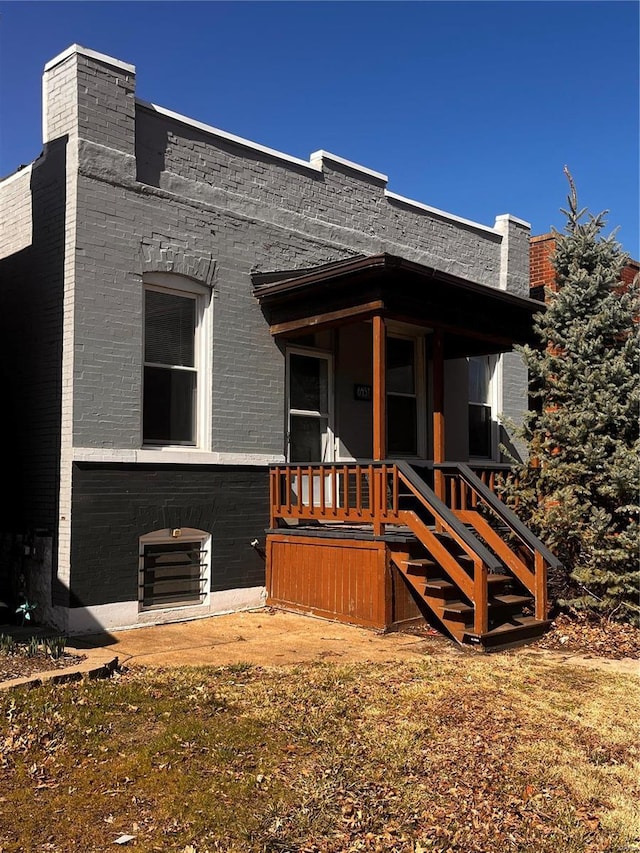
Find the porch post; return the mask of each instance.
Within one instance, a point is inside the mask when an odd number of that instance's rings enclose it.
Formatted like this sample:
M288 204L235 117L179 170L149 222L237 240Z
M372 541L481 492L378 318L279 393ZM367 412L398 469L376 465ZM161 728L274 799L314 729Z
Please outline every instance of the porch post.
M443 333L441 329L435 329L433 336L433 457L434 464L444 462L445 452L444 386L444 372ZM434 473L434 491L441 500L445 501L444 477L443 472L436 469Z
M385 322L383 317L379 315L374 315L373 321L373 461L380 461L386 459L386 341Z
M384 318L376 313L373 317L373 455L374 461L383 461L386 457L386 334ZM376 536L384 535L384 524L381 519L381 515L386 505L386 487L385 478L382 471L374 471L374 508L373 531Z

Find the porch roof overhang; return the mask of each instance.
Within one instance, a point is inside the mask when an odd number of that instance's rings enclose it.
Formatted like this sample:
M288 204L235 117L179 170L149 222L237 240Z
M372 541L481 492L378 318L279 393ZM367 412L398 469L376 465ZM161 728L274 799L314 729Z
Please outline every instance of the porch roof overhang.
M545 307L538 301L519 296L386 253L369 256L362 256L303 270L252 274L254 292L270 325L271 334L277 337L294 337L371 318L375 315L432 329L440 329L444 334L445 357L450 358L508 351L514 344L535 343L531 317Z

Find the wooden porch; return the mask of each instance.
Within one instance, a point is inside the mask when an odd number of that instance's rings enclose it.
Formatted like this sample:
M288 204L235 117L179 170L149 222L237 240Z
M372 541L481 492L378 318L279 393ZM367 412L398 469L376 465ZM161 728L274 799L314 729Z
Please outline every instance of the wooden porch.
M457 642L488 648L503 648L541 636L547 626L546 572L558 562L493 491L501 469L487 466L474 470L462 462L413 466L403 460L334 465L278 465L271 468L271 527L267 537L267 601L272 605L384 630L420 616L432 621ZM432 486L435 479L443 480L445 501L438 498Z
M519 644L540 635L547 626L546 574L558 561L495 494L501 466L446 461L445 394L445 361L503 352L531 340L532 314L541 309L539 303L385 254L337 262L315 269L254 275L255 292L274 336L285 348L295 341L360 322L370 324L371 382L371 461L316 462L320 454L298 463L271 467L271 518L267 541L267 600L272 605L384 629L420 616L433 621L455 641L490 648ZM431 399L430 462L418 462L417 446L394 451L415 459L388 459L391 394L399 389L387 388L389 326L398 322L423 330L425 354L430 366Z

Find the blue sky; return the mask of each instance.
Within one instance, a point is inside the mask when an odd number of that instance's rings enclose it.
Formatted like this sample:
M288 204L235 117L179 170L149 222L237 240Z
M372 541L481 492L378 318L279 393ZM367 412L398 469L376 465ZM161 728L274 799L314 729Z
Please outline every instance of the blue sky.
M638 2L365 2L109 2L0 2L0 175L6 175L38 155L41 147L41 72L46 62L74 42L137 65L137 96L302 159L320 148L389 175L389 190L491 226L496 215L508 212L531 222L534 235L562 225L567 186L561 170L567 163L576 180L580 202L594 212L609 209L608 227L619 226L618 239L634 258L640 257L638 241L638 99Z

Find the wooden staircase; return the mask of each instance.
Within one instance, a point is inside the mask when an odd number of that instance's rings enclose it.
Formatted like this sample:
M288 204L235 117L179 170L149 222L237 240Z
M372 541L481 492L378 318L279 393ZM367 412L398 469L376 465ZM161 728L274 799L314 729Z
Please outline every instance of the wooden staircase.
M456 641L489 650L503 649L523 644L541 636L549 626L546 610L546 563L557 564L556 560L519 520L467 466L456 465L454 469L456 480L452 479L451 465L445 481L445 505L413 474L405 468L399 474L408 491L400 493L399 506L407 506L399 514L416 535L420 543L422 553L418 555L390 547L390 557L411 589L418 604L426 613L435 616L441 627ZM433 525L425 524L425 509L432 518Z
M536 619L534 615L535 604L533 596L516 588L513 576L507 573L487 573L488 594L487 599L488 621L487 630L481 633L474 632L474 604L449 577L439 564L432 559L411 557L407 552L390 550L390 556L421 606L436 618L442 628L457 642L494 650L513 647L537 638L542 635L548 626L549 621ZM473 567L472 560L459 554L457 560L471 572Z
M515 646L539 637L547 629L547 568L560 568L558 560L495 494L495 481L478 475L465 463L441 463L422 466L422 474L406 461L394 461L271 467L271 528L276 528L280 519L294 519L321 524L369 524L375 539L386 542L387 553L427 618L432 615L447 634L457 642L489 650ZM415 545L401 544L392 534L393 529L413 533Z

